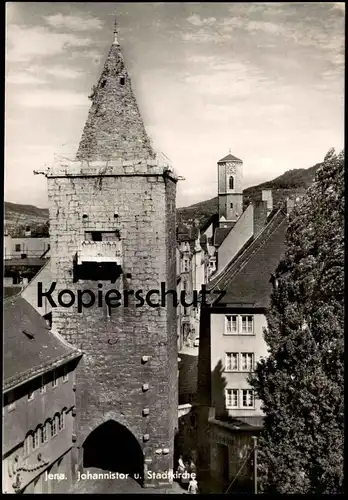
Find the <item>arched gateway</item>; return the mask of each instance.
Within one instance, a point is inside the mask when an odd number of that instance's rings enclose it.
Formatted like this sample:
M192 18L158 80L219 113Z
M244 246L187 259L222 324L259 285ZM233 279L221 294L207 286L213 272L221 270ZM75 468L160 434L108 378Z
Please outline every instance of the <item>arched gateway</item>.
M83 469L91 467L101 469L107 471L122 473L134 478L141 484L144 470L144 459L143 452L140 445L134 435L124 426L110 419L96 428L88 435L82 446L83 450Z

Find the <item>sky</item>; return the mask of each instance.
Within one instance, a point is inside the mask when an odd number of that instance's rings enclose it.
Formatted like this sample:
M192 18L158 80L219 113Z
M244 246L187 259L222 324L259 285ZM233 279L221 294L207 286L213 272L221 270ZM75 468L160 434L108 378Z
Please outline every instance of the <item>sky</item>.
M344 3L324 2L302 3L234 3L206 2L109 3L7 2L6 14L5 147L5 201L48 207L45 176L33 176L33 169L42 169L52 164L55 154L71 157L76 153L91 102L87 99L92 87L98 80L113 39L114 19L118 22L119 39L145 126L155 148L169 157L176 172L185 179L178 183L177 206L185 206L217 196L217 161L230 152L243 160L244 188L272 179L290 169L307 168L321 161L331 147L341 151L344 143Z

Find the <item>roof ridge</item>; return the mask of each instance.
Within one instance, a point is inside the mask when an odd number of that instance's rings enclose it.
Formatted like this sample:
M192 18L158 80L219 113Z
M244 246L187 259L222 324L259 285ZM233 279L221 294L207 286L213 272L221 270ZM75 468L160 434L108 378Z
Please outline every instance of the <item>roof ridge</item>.
M40 268L30 281L23 287L20 293L20 295L26 290L31 283L37 276L49 263L51 259L52 258L48 258L44 265Z
M60 366L64 360L68 361L76 358L83 355L83 352L76 348L72 348L72 351L59 356L54 360L49 360L34 368L31 368L6 380L4 380L4 390L8 390L13 388L22 382L19 381L23 380L23 383L33 379L40 375L45 369L47 367L50 369L46 371L53 370ZM31 373L33 374L29 378L25 378Z
M282 220L275 226L270 230L264 239L259 246L258 246L250 253L249 258L246 259L242 264L229 278L226 284L227 285L232 278L237 274L247 265L250 260L261 247L268 241L271 236L277 229L282 223L284 219L282 217Z
M226 267L219 278L216 283L209 291L213 291L223 280L226 276L228 278L225 284L227 285L233 277L241 271L250 260L255 253L257 251L267 242L269 238L279 226L283 222L284 218L276 225L273 224L277 217L282 211L280 208L272 220L269 222L259 234L244 251L239 257L237 256L235 260L233 258L231 261ZM255 242L256 248L252 251L247 259L243 261L243 259ZM228 276L228 273L234 265L238 264L239 260L239 267L236 267L235 272L230 276ZM266 236L260 245L256 246L260 241L261 236ZM268 234L266 234L266 230L268 230Z

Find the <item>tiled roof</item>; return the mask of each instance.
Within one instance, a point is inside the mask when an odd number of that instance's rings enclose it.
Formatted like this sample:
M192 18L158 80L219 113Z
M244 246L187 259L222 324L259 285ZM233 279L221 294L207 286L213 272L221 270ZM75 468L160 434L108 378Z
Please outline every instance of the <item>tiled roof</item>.
M256 239L251 240L250 244L229 263L226 268L207 285L207 289L225 291L226 295L220 301L219 305L225 305L245 306L267 308L269 304L269 299L272 286L270 282L270 276L275 270L285 249L285 238L287 226L287 218L284 210L279 210Z
M55 334L47 328L45 319L24 299L19 296L9 298L4 301L4 390L8 389L25 382L25 381L48 371L70 360L82 355L82 352L74 348L67 343L62 341L57 334Z
M220 163L230 161L236 161L241 162L243 161L231 154L229 154L217 162Z

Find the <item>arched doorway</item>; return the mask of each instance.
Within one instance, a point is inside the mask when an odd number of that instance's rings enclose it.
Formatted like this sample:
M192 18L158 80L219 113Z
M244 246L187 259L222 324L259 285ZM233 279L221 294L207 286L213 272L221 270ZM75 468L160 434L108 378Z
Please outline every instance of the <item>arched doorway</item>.
M142 450L135 436L124 426L112 420L109 420L99 426L90 433L83 444L83 467L86 468L92 467L108 471L128 474L142 484L142 478L144 471L144 458Z

